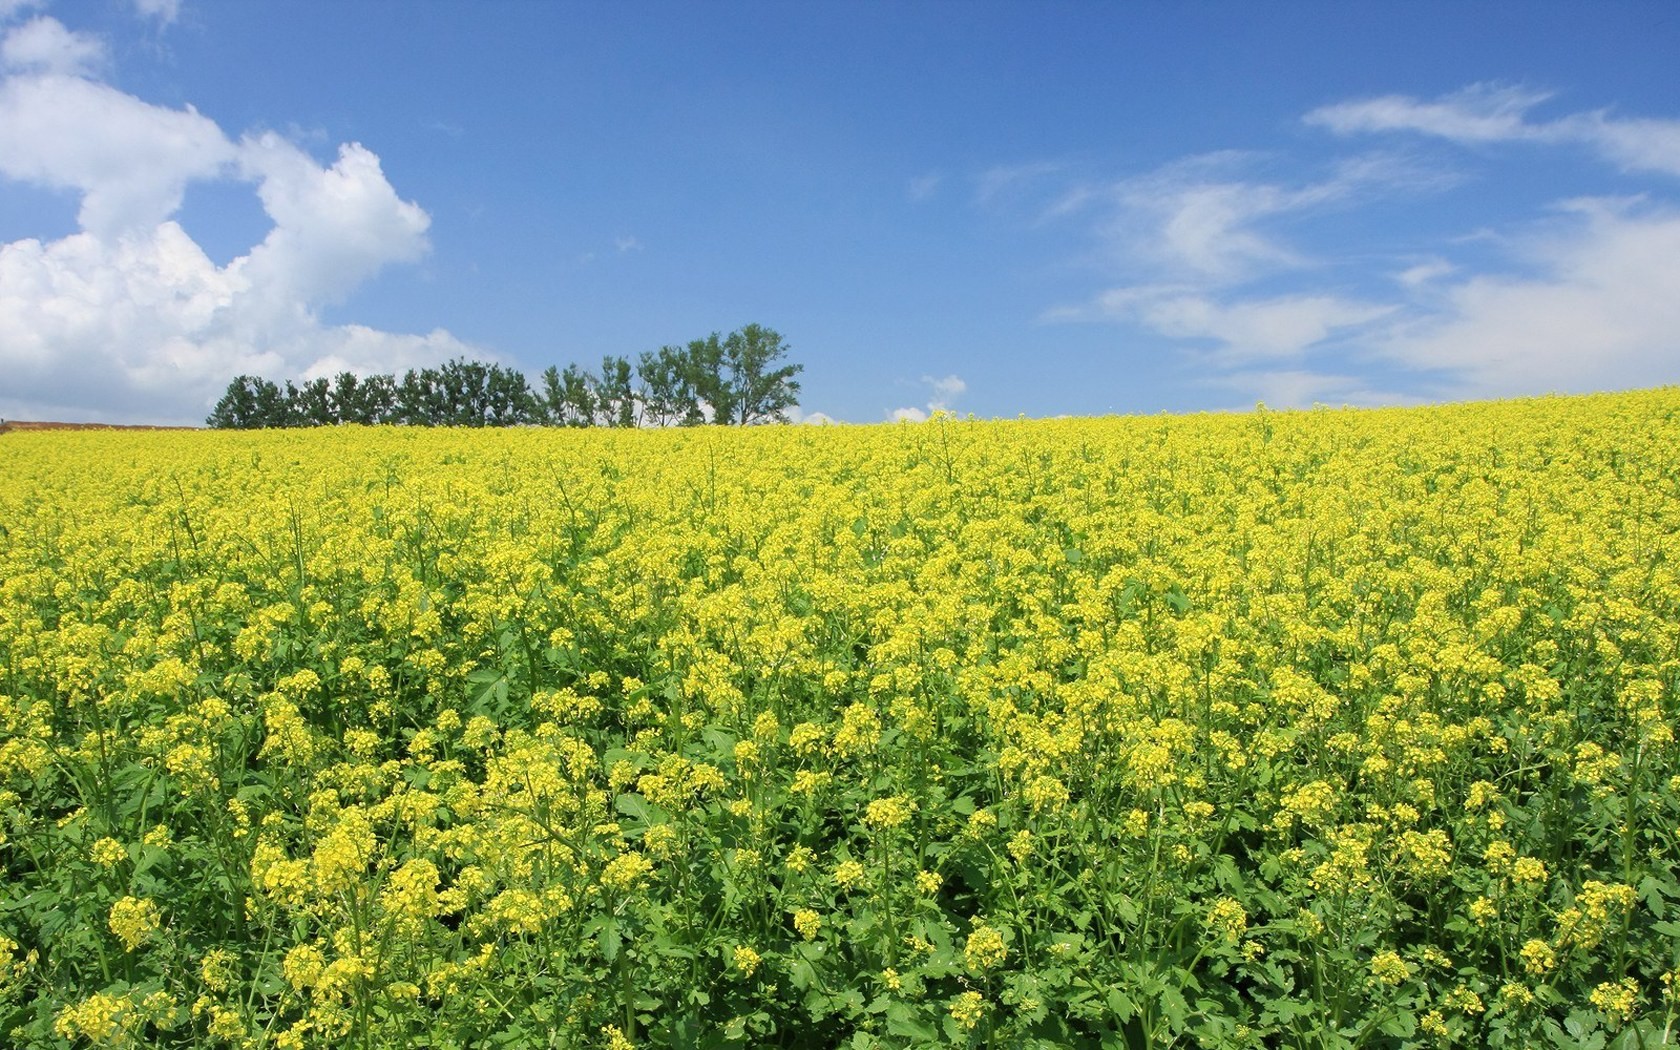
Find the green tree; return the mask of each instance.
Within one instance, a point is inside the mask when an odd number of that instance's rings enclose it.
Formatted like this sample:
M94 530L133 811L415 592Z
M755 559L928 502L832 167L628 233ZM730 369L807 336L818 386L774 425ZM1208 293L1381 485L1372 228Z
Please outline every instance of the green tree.
M704 392L713 388L708 378L716 375L717 368L708 366L702 341L695 341L687 347L665 346L656 353L642 353L636 372L642 384L638 394L642 407L642 423L655 426L681 425L690 426L706 423Z
M768 422L787 422L787 409L797 406L800 384L793 377L804 369L799 363L776 366L791 350L779 333L756 324L749 324L728 336L723 345L727 414L720 408L715 417L718 422L747 425Z
M335 422L371 425L389 422L395 404L396 386L394 378L389 375L374 375L362 378L351 372L342 372L335 378L330 397Z
M621 356L606 355L603 359L601 374L595 385L594 396L597 421L609 426L633 428L640 423L639 402L632 380L633 371L629 359Z
M593 426L596 421L596 379L586 371L573 364L562 371L551 364L541 375L542 390L535 395L534 419L544 425L579 427Z
M408 371L395 390L393 419L409 425L482 427L519 425L533 420L537 404L522 374L516 370L482 362L455 359L435 368Z
M286 387L287 426L327 426L337 422L331 395L331 383L325 377L305 382L300 388L288 380Z
M206 420L206 426L223 429L253 429L286 426L285 395L274 382L260 377L242 375L233 380Z

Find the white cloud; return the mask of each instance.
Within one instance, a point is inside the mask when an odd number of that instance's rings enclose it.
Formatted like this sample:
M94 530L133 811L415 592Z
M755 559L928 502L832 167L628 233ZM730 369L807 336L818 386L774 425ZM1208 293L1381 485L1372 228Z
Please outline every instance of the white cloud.
M1551 97L1546 93L1488 84L1478 84L1426 103L1409 96L1391 95L1334 104L1311 111L1303 118L1306 123L1323 126L1339 134L1388 131L1412 131L1462 142L1504 141L1528 136L1533 130L1525 121L1526 111Z
M1049 160L1011 165L995 166L981 173L976 180L975 202L983 205L990 204L1004 196L1021 192L1026 188L1062 171L1063 165Z
M397 371L472 351L444 331L422 336L392 334L354 325L321 326L308 303L277 294L277 287L252 280L244 259L218 269L176 223L169 221L149 233L108 242L84 232L48 243L28 239L0 246L0 368L8 377L0 417L33 418L41 412L30 405L63 405L76 418L198 423L234 374L253 373L279 380L340 372Z
M1447 374L1464 396L1496 396L1625 388L1673 382L1680 377L1680 271L1673 263L1680 255L1680 210L1626 200L1592 199L1568 202L1558 222L1520 246L1518 260L1532 276L1476 274L1444 288L1442 306L1396 326L1372 346L1385 357L1407 368Z
M428 214L389 185L376 155L359 144L345 144L325 167L296 145L272 132L231 141L214 122L194 111L155 106L85 77L39 71L14 74L0 83L0 176L81 194L80 232L54 241L26 239L0 245L0 373L7 376L0 414L12 418L51 416L105 421L198 422L236 373L251 373L282 381L342 371L396 371L458 355L483 356L442 330L416 336L320 322L318 313L388 264L418 260L427 250ZM188 184L209 179L250 183L273 224L261 242L225 266L216 266L174 219Z
M0 45L0 65L9 71L78 75L90 72L102 64L107 56L104 44L95 37L71 31L55 19L43 15L9 31Z
M218 177L235 158L237 150L214 123L191 109L177 110L154 106L108 86L78 77L51 74L13 76L0 83L0 174L51 188L81 192L80 226L104 238L151 229L178 210L189 181Z
M1213 340L1217 362L1227 367L1243 362L1296 359L1321 342L1393 313L1392 305L1362 302L1326 294L1299 294L1260 298L1219 299L1211 293L1184 286L1141 286L1110 289L1085 306L1048 311L1046 320L1117 320L1140 324L1158 334L1177 340Z
M1464 398L1628 388L1680 381L1680 206L1645 198L1585 198L1555 205L1550 219L1525 233L1506 227L1411 244L1404 255L1315 245L1312 254L1296 247L1290 235L1303 218L1457 184L1461 177L1400 154L1368 154L1339 160L1319 179L1257 178L1251 173L1288 160L1226 151L1192 157L1109 185L1075 187L1052 213L1090 218L1091 232L1130 282L1042 314L1042 321L1112 321L1159 338L1200 371L1200 383L1283 405L1403 403L1418 396ZM1479 85L1430 101L1391 95L1324 106L1304 119L1339 134L1407 132L1478 145L1508 142L1583 147L1626 169L1680 175L1680 120L1622 118L1603 111L1536 117L1548 94L1519 88Z
M821 411L806 411L799 406L795 405L788 408L787 413L789 423L797 425L834 425L843 422Z
M886 415L890 421L924 422L937 412L952 412L952 405L967 389L967 383L957 375L952 374L942 377L923 375L919 381L928 387L931 396L924 406L909 406L892 409Z
M14 17L27 11L41 6L46 0L0 0L0 22L9 21Z
M1315 110L1305 116L1306 123L1323 126L1338 134L1410 132L1434 136L1461 143L1523 142L1584 145L1624 169L1680 175L1680 120L1617 117L1603 111L1570 114L1554 120L1530 121L1527 112L1553 96L1547 93L1497 85L1479 84L1431 101L1396 95L1340 103Z
M1348 158L1336 164L1320 179L1295 183L1256 181L1245 176L1261 162L1255 155L1226 151L1188 158L1101 189L1079 187L1053 207L1051 214L1062 215L1105 205L1110 211L1097 219L1094 231L1123 269L1205 285L1236 285L1261 275L1313 265L1314 260L1286 242L1274 227L1288 218L1351 205L1367 197L1396 190L1437 189L1455 180L1453 176L1400 157L1378 154Z
M401 200L384 176L377 156L357 143L342 145L335 165L325 170L298 147L270 132L241 143L240 167L247 177L259 180L258 195L274 224L266 239L238 264L248 270L253 282L271 290L276 297L303 302L334 302L389 262L414 262L426 253L429 216L415 204Z
M1219 374L1207 384L1239 392L1244 401L1230 407L1234 409L1249 409L1259 401L1271 408L1306 408L1316 405L1364 407L1415 404L1421 400L1412 396L1374 386L1360 376L1319 372L1306 369L1275 369Z
M642 243L635 236L622 236L615 239L615 247L618 254L625 254L634 251L639 251L643 249Z
M930 402L930 407L936 410L944 410L967 390L967 384L959 377L954 374L939 378L924 375L921 380L932 388L933 396Z
M172 24L179 16L181 0L135 0L135 9L141 16L154 18L164 25Z
M1443 259L1435 258L1411 266L1394 274L1394 280L1407 287L1414 288L1425 285L1455 272L1457 267Z
M937 172L930 172L910 180L906 188L906 194L909 200L916 202L922 202L930 199L935 195L943 180L943 176Z

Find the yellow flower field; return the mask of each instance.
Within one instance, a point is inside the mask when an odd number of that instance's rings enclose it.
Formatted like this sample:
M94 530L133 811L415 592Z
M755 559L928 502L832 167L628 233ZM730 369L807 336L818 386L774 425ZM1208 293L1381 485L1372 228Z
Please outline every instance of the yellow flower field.
M0 1040L9 1046L452 1047L803 1046L1614 1047L1659 1046L1680 1016L1680 762L1680 388L1419 409L811 428L440 431L398 428L232 433L12 433L0 441Z

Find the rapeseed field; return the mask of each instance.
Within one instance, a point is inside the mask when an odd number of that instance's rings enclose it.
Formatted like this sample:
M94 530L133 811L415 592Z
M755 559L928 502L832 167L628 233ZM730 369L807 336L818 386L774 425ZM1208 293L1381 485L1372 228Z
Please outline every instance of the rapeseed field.
M1672 1042L1680 1006L1680 762L1680 389L1414 409L814 428L450 431L395 428L239 433L17 433L0 437L0 1041L15 1047L1163 1047L1651 1047Z

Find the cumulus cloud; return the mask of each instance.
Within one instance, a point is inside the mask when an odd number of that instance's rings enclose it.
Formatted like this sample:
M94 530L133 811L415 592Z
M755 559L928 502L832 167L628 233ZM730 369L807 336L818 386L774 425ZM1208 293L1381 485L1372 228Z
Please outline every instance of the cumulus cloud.
M843 422L822 411L807 411L794 404L787 409L788 422L797 425L811 425L815 426L834 425Z
M887 414L888 421L896 422L924 422L935 413L952 411L952 405L967 389L967 383L956 375L952 374L942 377L922 376L919 382L927 387L931 396L924 406L908 406L892 409Z
M1477 84L1430 101L1397 94L1339 103L1314 110L1303 119L1339 134L1405 132L1427 135L1467 144L1509 142L1583 145L1627 170L1680 175L1680 120L1618 117L1604 110L1569 114L1552 120L1530 120L1528 111L1553 97L1548 93L1509 86Z
M55 73L9 76L0 86L0 175L82 195L79 224L94 235L107 238L151 229L178 210L189 181L221 177L238 152L214 122L190 109L177 110L151 105L99 82Z
M444 330L422 335L388 333L357 325L324 325L317 314L388 264L417 261L427 250L428 215L393 189L373 152L356 143L342 145L333 164L323 165L294 143L271 132L231 139L212 121L193 110L156 106L93 79L81 67L50 57L75 51L49 42L80 39L51 20L38 18L9 32L0 47L11 73L0 85L0 176L80 195L79 231L57 240L26 239L0 245L0 371L8 376L0 416L46 415L107 421L198 422L234 374L253 373L276 379L305 378L342 371L394 371L473 351ZM188 185L204 180L250 184L272 224L262 241L225 266L217 266L175 220ZM174 5L162 4L153 14L173 17Z
M107 53L102 42L88 35L72 32L55 19L42 16L10 31L0 45L0 65L9 71L79 74L91 72L104 62Z

